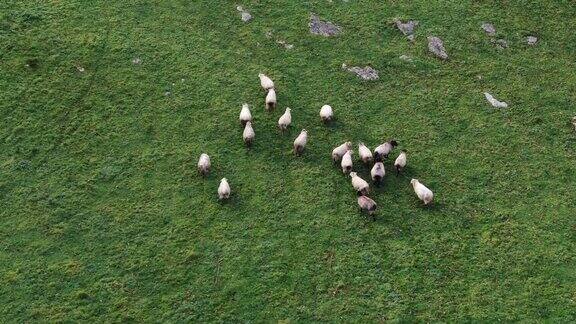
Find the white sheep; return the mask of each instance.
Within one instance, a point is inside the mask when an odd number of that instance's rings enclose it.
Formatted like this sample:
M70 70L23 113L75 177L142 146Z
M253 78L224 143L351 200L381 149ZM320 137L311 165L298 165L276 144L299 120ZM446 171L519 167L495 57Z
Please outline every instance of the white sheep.
M371 170L371 177L374 183L378 185L380 185L385 175L385 168L383 163L381 162L376 162Z
M275 108L277 101L276 97L276 93L274 89L272 88L270 89L269 89L265 99L266 110L269 111L273 110Z
M364 195L360 195L357 200L361 212L364 211L368 212L368 213L372 218L373 222L375 219L375 213L377 206L377 205L374 200Z
M260 79L260 83L265 92L266 91L270 90L268 89L272 89L276 86L274 86L274 82L267 76L261 73L257 75Z
M410 182L415 192L419 199L423 201L425 205L427 205L432 202L434 196L432 191L425 186L416 179L412 179L411 182Z
M252 121L252 116L249 107L250 106L246 103L245 102L242 106L242 107L239 118L240 122L243 127L245 126L247 122Z
M356 172L350 172L351 180L352 185L356 191L360 194L365 195L369 193L369 184L364 180L358 176Z
M400 172L404 169L407 163L407 158L406 151L404 150L402 150L399 155L396 159L394 163L397 173L397 177L398 176Z
M364 143L360 142L359 145L358 150L359 156L363 163L368 164L372 162L373 160L373 156L371 151Z
M353 165L352 158L353 151L349 149L348 149L344 155L342 156L341 163L341 167L344 174L350 173L352 170Z
M321 120L325 123L332 121L333 117L333 111L332 107L328 105L325 105L321 107L320 114Z
M278 121L278 125L281 131L285 131L290 125L292 120L291 114L291 110L290 108L286 108L285 113L280 117Z
M375 148L374 155L376 161L381 161L386 158L387 158L392 149L398 145L398 142L395 140L391 140L382 144Z
M294 148L294 153L298 156L302 154L307 143L308 138L308 134L306 130L304 128L295 140L293 144Z
M218 195L220 200L224 199L228 199L230 197L231 189L229 184L226 178L222 178L219 185L218 190Z
M343 155L349 150L351 150L352 146L352 143L348 141L333 149L332 154L332 158L334 162L335 163L341 160Z
M243 139L246 145L249 147L252 145L255 137L255 133L252 127L252 122L248 121L245 126L243 133Z
M198 171L201 175L206 176L210 171L211 163L209 155L202 153L200 156L197 167L198 167Z

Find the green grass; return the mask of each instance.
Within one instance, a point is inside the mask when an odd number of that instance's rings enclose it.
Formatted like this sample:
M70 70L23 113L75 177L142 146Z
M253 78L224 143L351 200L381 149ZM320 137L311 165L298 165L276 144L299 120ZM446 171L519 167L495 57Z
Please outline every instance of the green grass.
M10 0L0 3L0 315L2 322L63 321L123 321L266 322L279 320L347 322L406 321L576 321L576 190L575 135L569 121L575 113L576 10L572 1L324 1L252 0L247 2L183 0L71 1ZM372 195L380 207L376 223L359 214L350 181L329 161L332 148L347 139L374 146L393 136L409 151L409 168L403 177L390 176ZM244 149L237 118L243 101L251 104L257 141L251 151ZM309 34L307 25L310 11L343 27L344 34L328 39ZM266 114L257 73L268 73L277 84L279 109ZM408 185L411 177L419 178L436 193L434 207L423 208ZM380 80L367 83L340 69L341 64L374 66L380 73ZM451 60L444 63L427 54L425 38L430 34L442 37ZM394 17L420 20L413 46L390 24ZM498 51L479 27L484 20L492 22L511 48ZM298 159L291 154L291 144L301 128L308 129L310 137L306 153ZM202 151L212 156L213 172L206 180L198 177L194 166ZM294 124L288 135L280 136L275 123L287 105L292 108ZM324 103L333 105L338 119L333 128L321 125L317 112ZM216 191L220 177L228 177L234 196L228 203L218 203ZM481 94L487 90L511 105L507 110L491 109ZM241 4L255 16L248 25L241 22L235 4ZM264 36L267 30L296 47L289 51ZM530 48L523 39L531 33L539 37L538 45ZM414 58L413 64L398 59L403 53ZM131 64L136 56L142 59L142 65Z

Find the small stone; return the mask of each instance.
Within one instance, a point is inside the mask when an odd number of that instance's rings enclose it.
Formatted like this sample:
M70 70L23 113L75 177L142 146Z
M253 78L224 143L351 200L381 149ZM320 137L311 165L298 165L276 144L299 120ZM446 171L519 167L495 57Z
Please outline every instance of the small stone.
M430 36L426 39L428 39L428 47L429 51L439 58L443 60L444 60L448 59L448 55L445 50L443 43L443 41L439 38L435 36Z
M322 21L317 15L311 14L309 25L310 31L313 34L328 37L337 35L342 32L342 28L330 22L326 21Z
M532 46L536 44L538 42L538 38L534 36L528 36L526 39L528 45L532 45Z
M507 108L508 106L509 105L505 102L497 100L494 96L487 92L484 92L484 95L487 101L495 108Z
M245 11L241 13L241 18L243 22L247 22L251 20L252 19L252 15L248 12Z
M166 96L170 96L171 94L171 92L169 91L167 91L163 94Z
M482 29L489 35L494 36L496 34L496 30L494 26L490 23L483 23L481 26Z
M139 58L134 58L132 61L132 62L134 65L138 65L142 63L142 60Z
M405 23L397 19L393 22L395 22L397 28L406 36L408 36L413 35L414 31L414 30L418 25L419 22L417 21L410 20L406 22Z
M76 66L77 70L81 73L85 72L85 69L84 68L80 66Z
M288 44L286 41L282 40L277 40L276 42L281 45L285 47L287 49L292 49L294 46L292 44Z
M269 31L266 31L265 34L266 38L272 38L273 33L270 29Z
M342 68L350 72L354 73L364 80L370 80L368 81L378 80L379 76L377 70L376 70L369 66L366 66L363 68L355 66L350 68L349 69L345 63L342 63Z

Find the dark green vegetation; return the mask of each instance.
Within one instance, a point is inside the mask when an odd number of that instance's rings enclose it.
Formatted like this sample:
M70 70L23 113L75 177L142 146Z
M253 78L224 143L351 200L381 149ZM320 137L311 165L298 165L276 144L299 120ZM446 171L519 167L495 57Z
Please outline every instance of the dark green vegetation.
M114 1L7 0L0 3L0 317L5 321L163 321L271 321L488 320L576 320L576 192L575 135L571 126L576 88L576 9L571 1L339 1L252 1L241 4L255 16L249 24L242 23L233 1ZM364 142L372 147L393 136L409 151L407 175L396 178L390 172L383 187L372 194L380 209L375 223L359 214L350 181L330 161L331 148L347 139ZM250 152L243 148L238 116L243 101L253 105L256 145ZM343 27L345 33L332 39L310 35L307 27L310 11ZM265 114L257 73L268 73L278 85L279 110ZM435 192L437 200L433 208L423 208L409 187L409 178L418 177ZM425 38L430 34L442 37L451 60L443 63L427 54ZM394 17L420 20L413 46L390 24ZM340 69L341 64L376 67L381 80L367 83ZM309 129L310 143L303 158L292 157L291 144L301 128ZM489 20L511 47L498 51L479 26ZM196 160L203 151L212 156L213 172L207 180L196 176ZM275 124L286 106L292 107L294 127L282 137ZM332 128L319 123L318 110L325 102L333 105L338 119ZM215 199L219 178L228 177L234 197L223 205ZM492 109L482 96L484 90L511 104L508 110ZM540 42L532 48L524 42L527 35L536 34ZM275 43L277 37L296 46L290 51ZM404 54L415 58L411 64L397 58ZM273 29L273 40L264 36Z

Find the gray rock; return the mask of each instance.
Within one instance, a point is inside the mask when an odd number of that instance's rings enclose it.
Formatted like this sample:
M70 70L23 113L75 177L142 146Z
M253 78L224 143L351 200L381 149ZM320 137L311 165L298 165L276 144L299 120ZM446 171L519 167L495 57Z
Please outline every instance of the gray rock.
M538 38L535 36L528 36L526 39L526 40L529 46L530 45L534 45L538 42Z
M353 67L347 67L346 63L341 65L343 69L356 74L358 76L364 80L370 80L368 81L378 80L379 78L378 71L369 66L365 66L364 68L355 66Z
M428 42L428 48L430 52L439 58L443 60L444 60L448 59L448 55L445 50L443 43L443 41L439 38L435 36L429 36L428 38L427 36Z
M482 29L489 35L494 36L496 34L496 30L494 26L490 23L483 23L481 26Z
M412 58L406 55L401 55L399 58L404 61L408 62L412 62L413 60Z
M327 37L333 36L337 35L342 32L342 28L337 25L327 21L322 21L319 17L314 14L311 14L309 25L311 34L320 35Z
M141 59L137 57L136 59L135 57L132 61L132 62L134 65L138 65L142 63L142 60Z
M414 30L418 25L419 22L417 21L410 20L406 22L405 23L397 19L393 22L395 22L396 26L404 35L408 36L413 35L414 31Z
M243 22L247 22L251 20L252 18L252 16L248 11L244 10L242 6L237 6L236 8L241 14L241 18Z

